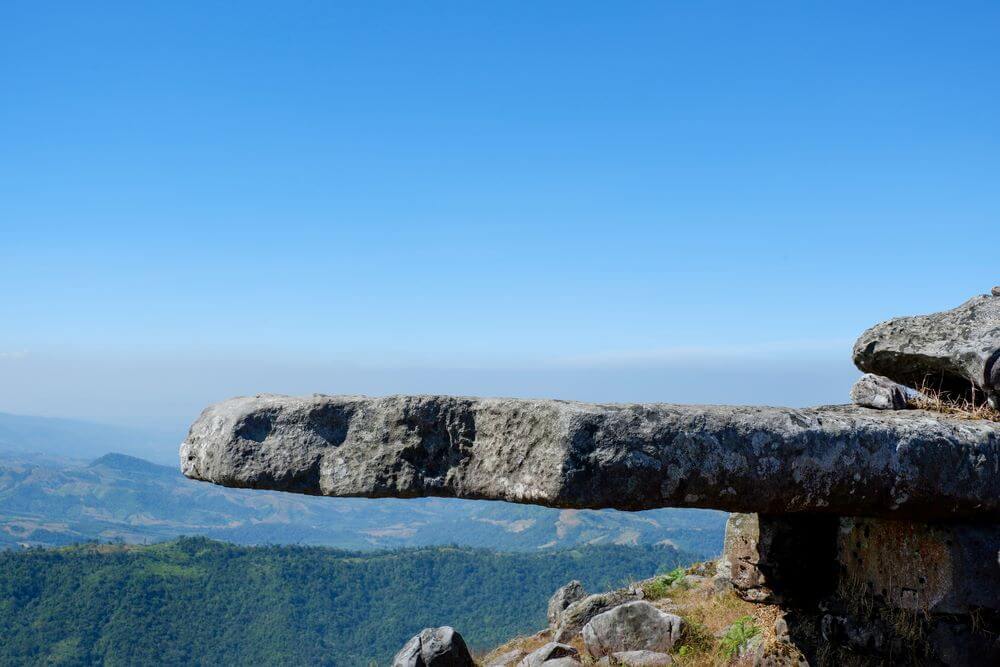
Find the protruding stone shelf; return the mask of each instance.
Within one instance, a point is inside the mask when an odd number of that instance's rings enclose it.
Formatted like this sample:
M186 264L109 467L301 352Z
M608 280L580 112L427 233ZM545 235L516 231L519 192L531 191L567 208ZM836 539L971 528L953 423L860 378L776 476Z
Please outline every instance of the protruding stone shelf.
M994 407L1000 409L1000 287L994 287L991 293L974 297L954 309L931 314L895 318L877 325L864 332L855 344L853 354L855 364L860 370L885 376L910 387L927 387L971 400L988 396Z
M852 406L831 406L804 409L656 404L605 405L549 400L489 399L437 396L394 396L378 398L343 396L294 397L262 395L232 399L207 408L192 427L181 449L181 468L186 476L229 486L333 496L388 497L442 496L500 500L562 508L609 508L637 510L665 507L693 507L771 514L815 513L928 520L957 519L995 520L1000 514L1000 423L954 419L921 410L881 411Z

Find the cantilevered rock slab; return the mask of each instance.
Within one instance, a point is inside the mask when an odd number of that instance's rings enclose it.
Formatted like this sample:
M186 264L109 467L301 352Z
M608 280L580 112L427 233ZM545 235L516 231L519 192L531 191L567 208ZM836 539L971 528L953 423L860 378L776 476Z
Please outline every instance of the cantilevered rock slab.
M863 333L854 346L853 359L859 370L884 376L907 386L919 388L924 386L965 397L974 391L996 403L1000 393L1000 295L992 293L978 296L951 310L925 315L895 318L875 326Z
M637 510L665 507L696 507L769 514L824 512L842 515L919 518L1000 517L1000 429L995 422L951 419L920 410L885 412L847 405L806 409L655 404L608 405L546 400L488 399L441 396L393 396L385 397L260 395L233 399L208 407L194 424L180 450L182 471L189 477L229 486L333 496L392 497L442 496L500 500L562 508L611 508Z

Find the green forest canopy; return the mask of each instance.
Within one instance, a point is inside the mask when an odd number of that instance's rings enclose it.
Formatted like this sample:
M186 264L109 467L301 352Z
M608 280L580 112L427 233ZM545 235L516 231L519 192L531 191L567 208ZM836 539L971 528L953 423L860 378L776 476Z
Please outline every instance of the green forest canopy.
M372 553L296 546L241 547L200 538L183 538L150 546L90 545L0 553L0 626L5 634L0 645L0 664L180 664L385 665L406 640L422 628L449 624L460 631L474 650L492 647L515 635L535 632L545 626L545 604L554 589L571 579L580 579L590 592L603 590L683 564L693 558L669 547L594 546L532 553L501 553L480 549L437 547Z

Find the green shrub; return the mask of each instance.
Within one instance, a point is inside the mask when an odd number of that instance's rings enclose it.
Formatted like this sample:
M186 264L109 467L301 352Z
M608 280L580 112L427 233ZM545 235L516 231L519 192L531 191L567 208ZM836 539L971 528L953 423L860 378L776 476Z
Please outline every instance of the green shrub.
M720 651L725 657L730 658L734 657L737 653L740 647L746 642L759 634L760 630L757 626L752 616L747 615L736 620L727 630L720 641Z
M659 576L643 584L642 588L645 599L654 600L665 597L669 591L669 589L683 579L686 574L686 569L682 567L678 567L666 574Z

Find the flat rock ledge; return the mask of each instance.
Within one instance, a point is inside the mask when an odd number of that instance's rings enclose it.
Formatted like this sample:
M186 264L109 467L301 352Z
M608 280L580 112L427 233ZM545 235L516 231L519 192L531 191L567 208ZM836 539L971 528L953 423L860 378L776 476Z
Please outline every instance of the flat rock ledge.
M888 412L853 406L830 406L805 409L657 404L593 404L563 401L431 396L393 396L385 397L260 395L230 399L207 408L192 426L179 454L185 476L231 487L267 489L315 495L382 498L432 496L499 500L561 508L608 508L638 510L666 507L693 507L773 514L818 513L928 520L970 518L995 521L1000 514L1000 427L994 422L954 419L919 410Z

